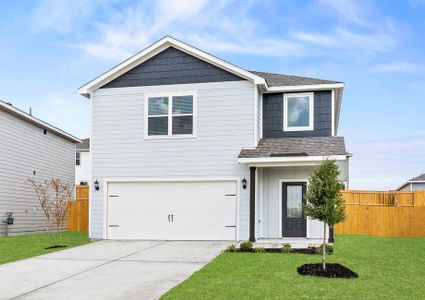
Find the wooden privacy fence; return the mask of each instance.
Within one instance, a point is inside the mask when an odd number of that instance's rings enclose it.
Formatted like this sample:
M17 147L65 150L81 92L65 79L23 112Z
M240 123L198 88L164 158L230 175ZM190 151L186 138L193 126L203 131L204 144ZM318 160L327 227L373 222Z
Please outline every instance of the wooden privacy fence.
M68 202L68 214L67 229L70 231L79 231L88 232L88 216L89 194L89 186L76 186L76 200Z
M375 236L398 237L425 237L425 191L414 191L410 192L402 191L390 191L386 192L376 191L360 191L351 190L342 192L345 200L347 219L342 223L335 225L335 234L358 234Z

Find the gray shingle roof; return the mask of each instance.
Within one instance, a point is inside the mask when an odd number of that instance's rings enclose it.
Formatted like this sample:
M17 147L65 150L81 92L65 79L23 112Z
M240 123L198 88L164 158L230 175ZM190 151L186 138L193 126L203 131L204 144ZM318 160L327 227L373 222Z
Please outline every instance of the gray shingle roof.
M342 83L337 81L319 79L306 77L297 76L281 74L267 73L266 72L250 71L252 73L265 79L269 87L278 86L289 86L306 85L329 84L338 83Z
M408 181L425 181L425 173L423 174L422 174L411 179Z
M343 137L337 137L332 136L328 137L315 137L293 138L267 138L261 139L258 145L255 149L242 149L239 155L239 158L251 158L270 157L305 156L317 156L340 155L349 155L346 151L344 139Z
M90 138L85 138L87 139L81 139L82 143L76 145L76 149L79 150L90 150Z

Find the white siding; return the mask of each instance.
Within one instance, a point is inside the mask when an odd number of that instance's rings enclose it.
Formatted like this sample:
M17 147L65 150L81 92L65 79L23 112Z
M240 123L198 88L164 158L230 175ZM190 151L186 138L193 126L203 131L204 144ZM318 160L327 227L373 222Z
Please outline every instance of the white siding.
M280 224L279 220L280 214L280 202L282 201L280 193L280 187L279 180L301 180L308 179L315 167L299 166L301 167L287 167L263 168L261 173L262 197L261 201L262 203L262 214L259 214L261 219L259 220L258 224L262 224L262 230L258 230L257 232L262 232L262 238L279 238L279 234ZM323 223L313 220L307 220L307 238L323 238ZM340 180L348 184L349 180L348 176L349 166L349 161L336 161L341 171Z
M91 175L90 176L91 165L91 159L90 152L86 151L80 151L80 165L76 165L75 168L75 184L79 186L81 182L88 182L90 185L90 181Z
M6 212L14 212L15 224L9 227L9 233L26 233L46 230L47 223L39 205L38 200L32 187L27 181L31 177L40 182L53 178L59 178L67 182L74 183L75 144L49 131L44 136L43 129L25 121L0 109L0 235L5 233L5 225L1 224ZM35 170L36 175L32 175Z
M258 141L262 138L262 134L263 126L262 128L263 116L263 98L262 93L258 93L257 102L257 141Z
M126 88L99 89L92 96L92 137L91 142L92 164L92 180L99 180L100 191L91 190L90 215L90 238L103 238L104 206L104 180L110 178L166 178L221 177L232 176L240 179L249 177L248 167L237 162L238 155L243 147L253 147L254 137L254 85L247 81L225 82ZM175 92L180 91L197 91L197 137L184 139L177 138L144 140L144 93ZM248 239L248 190L240 189L240 239Z

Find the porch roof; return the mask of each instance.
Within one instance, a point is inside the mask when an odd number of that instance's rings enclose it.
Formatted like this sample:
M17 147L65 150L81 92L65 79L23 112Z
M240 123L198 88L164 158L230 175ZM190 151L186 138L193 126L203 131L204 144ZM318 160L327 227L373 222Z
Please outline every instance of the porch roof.
M242 149L239 155L239 162L253 162L257 160L266 159L272 161L304 161L321 160L327 157L334 159L346 159L347 156L352 156L346 151L344 139L343 137L330 136L328 137L315 137L293 138L264 138L260 140L258 145L256 148L248 149Z

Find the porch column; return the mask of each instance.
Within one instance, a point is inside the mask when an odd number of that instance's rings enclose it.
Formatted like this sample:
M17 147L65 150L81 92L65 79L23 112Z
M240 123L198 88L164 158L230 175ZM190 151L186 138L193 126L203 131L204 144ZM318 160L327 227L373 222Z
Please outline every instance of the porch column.
M256 238L255 237L255 203L256 185L255 187L256 179L256 167L250 167L250 196L249 200L250 205L249 214L249 239L251 242L255 242Z

